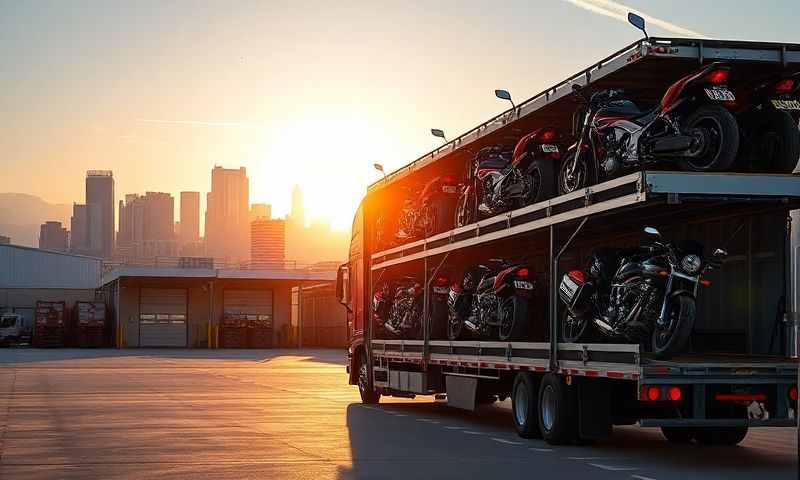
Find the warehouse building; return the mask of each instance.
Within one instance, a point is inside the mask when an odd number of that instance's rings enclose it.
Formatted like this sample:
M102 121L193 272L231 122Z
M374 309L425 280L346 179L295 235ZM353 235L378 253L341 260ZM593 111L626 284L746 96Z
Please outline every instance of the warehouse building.
M122 347L179 347L202 348L229 347L269 347L292 346L290 314L292 287L334 281L335 272L320 272L300 270L241 270L184 268L121 267L109 273L103 280L103 289L117 329L117 344Z
M89 301L102 300L102 294L98 290L101 283L102 271L102 259L15 245L0 244L0 312L11 312L21 314L27 327L32 327L36 301L65 301L68 309L78 301Z

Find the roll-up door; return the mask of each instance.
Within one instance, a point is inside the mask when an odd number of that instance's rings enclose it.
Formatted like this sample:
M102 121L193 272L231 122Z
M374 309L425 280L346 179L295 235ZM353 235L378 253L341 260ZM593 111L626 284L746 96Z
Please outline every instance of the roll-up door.
M244 316L247 320L256 321L263 326L272 327L273 311L273 292L270 290L225 290L223 299L225 316Z
M166 289L142 288L140 295L140 347L187 347L187 291L183 289Z

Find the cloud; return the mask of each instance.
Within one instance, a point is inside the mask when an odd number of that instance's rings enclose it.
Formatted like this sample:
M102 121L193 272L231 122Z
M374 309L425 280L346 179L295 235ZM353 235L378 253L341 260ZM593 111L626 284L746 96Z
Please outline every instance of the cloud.
M235 122L213 121L183 120L159 119L150 119L138 118L135 122L144 123L170 125L183 125L190 126L211 127L234 128L242 128L249 129L262 128L264 125L260 123L248 122Z
M680 26L659 18L654 17L632 8L617 2L609 0L563 0L577 7L594 13L612 18L627 23L627 13L632 12L644 18L650 24L672 33L689 37L698 38L708 38L706 35Z

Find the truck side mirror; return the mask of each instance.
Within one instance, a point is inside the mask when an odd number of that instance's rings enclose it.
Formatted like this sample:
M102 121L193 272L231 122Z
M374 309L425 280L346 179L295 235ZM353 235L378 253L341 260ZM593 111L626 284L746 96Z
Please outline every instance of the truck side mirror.
M343 264L337 269L336 288L336 296L339 303L346 307L348 311L352 311L350 304L349 285L349 268L347 264Z

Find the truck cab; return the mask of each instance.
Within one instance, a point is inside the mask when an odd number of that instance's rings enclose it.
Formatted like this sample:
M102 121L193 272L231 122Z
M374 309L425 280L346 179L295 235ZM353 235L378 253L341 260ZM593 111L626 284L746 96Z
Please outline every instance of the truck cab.
M354 217L348 262L340 266L337 272L336 293L338 300L347 310L348 338L348 364L347 369L350 379L350 384L356 384L357 380L358 364L366 360L365 331L365 306L365 288L367 284L365 280L366 267L365 262L364 203L363 200Z

